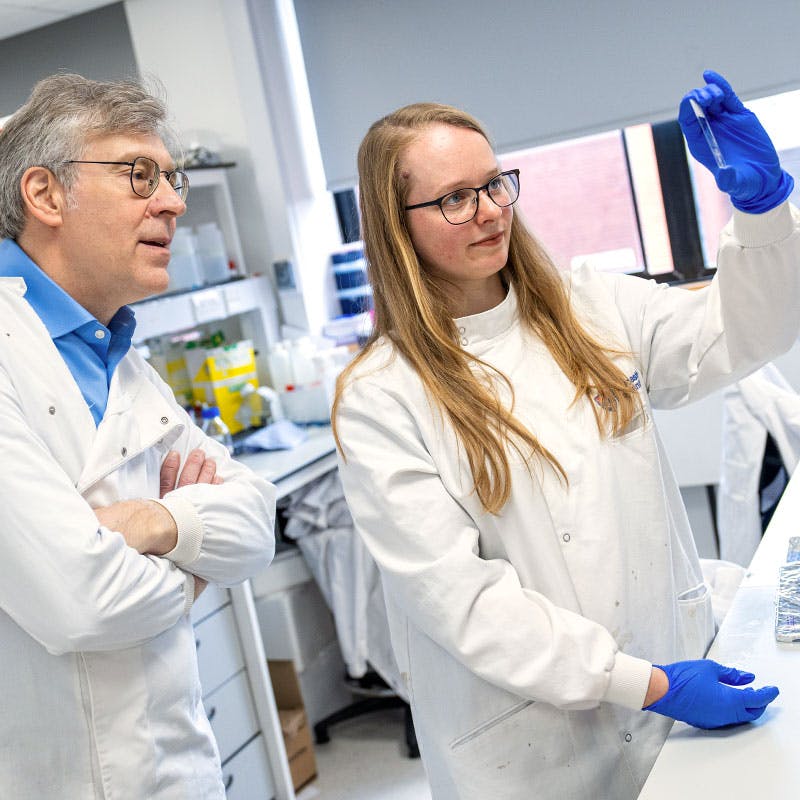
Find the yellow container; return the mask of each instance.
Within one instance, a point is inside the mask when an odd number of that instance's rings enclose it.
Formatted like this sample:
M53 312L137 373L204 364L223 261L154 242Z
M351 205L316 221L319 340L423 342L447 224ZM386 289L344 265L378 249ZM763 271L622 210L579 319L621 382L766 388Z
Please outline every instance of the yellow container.
M192 388L193 399L197 402L218 406L221 417L233 434L259 423L258 415L254 415L249 403L242 407L241 389L247 383L255 388L259 386L253 346L251 340L243 340L232 344L209 349L198 347L186 350L185 357Z

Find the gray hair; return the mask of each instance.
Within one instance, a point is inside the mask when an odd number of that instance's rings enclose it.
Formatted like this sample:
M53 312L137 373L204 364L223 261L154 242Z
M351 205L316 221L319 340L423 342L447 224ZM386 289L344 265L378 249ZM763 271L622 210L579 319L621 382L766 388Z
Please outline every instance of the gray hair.
M63 163L82 157L88 144L95 138L115 134L158 135L174 157L178 150L177 138L167 119L167 111L163 100L151 93L138 81L95 81L76 74L60 73L41 80L35 85L28 100L8 121L0 133L0 238L16 239L24 228L26 217L20 186L22 175L31 165L48 167L65 188L68 198L76 177L76 165Z

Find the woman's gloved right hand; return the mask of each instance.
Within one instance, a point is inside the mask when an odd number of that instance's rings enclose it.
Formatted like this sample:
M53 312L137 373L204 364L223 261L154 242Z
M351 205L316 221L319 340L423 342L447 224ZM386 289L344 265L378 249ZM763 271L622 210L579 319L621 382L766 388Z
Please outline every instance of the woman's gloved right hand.
M762 213L777 206L788 198L794 186L793 178L781 168L779 158L771 140L756 116L743 105L726 79L715 71L707 70L703 73L706 85L691 91L684 96L679 108L679 121L691 154L712 172L719 188L730 195L733 206L747 213ZM720 168L716 163L690 105L692 98L702 107L717 139L727 166Z
M767 686L756 689L749 687L744 689L734 688L751 683L755 678L754 674L723 666L711 659L676 662L665 666L653 665L665 672L669 681L669 689L661 699L647 706L642 710L652 711L682 721L699 728L708 729L754 721L762 715L767 707L780 693L777 687Z

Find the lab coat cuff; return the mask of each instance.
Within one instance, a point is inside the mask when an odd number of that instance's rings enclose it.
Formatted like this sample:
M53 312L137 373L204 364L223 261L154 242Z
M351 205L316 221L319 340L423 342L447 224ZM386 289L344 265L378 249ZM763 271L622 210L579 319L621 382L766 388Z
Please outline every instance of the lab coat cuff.
M184 589L185 593L184 614L188 615L193 605L195 597L195 576L191 573L182 570L183 573L186 580Z
M615 655L615 661L610 673L610 680L603 700L635 710L641 710L643 706L649 684L652 671L652 664L645 660L627 655L618 651Z
M203 539L203 523L193 504L176 494L172 494L159 501L173 517L177 526L177 542L175 547L163 556L179 566L193 563L199 556Z
M774 208L759 214L751 214L734 209L732 220L733 234L741 246L747 248L761 247L781 241L789 237L793 231L793 224L791 208L787 201Z

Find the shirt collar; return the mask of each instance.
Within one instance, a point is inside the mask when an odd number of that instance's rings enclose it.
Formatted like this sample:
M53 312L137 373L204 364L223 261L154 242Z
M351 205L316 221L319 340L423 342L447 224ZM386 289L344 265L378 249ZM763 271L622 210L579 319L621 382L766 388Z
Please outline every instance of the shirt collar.
M135 313L128 305L121 307L109 322L108 328L113 335L123 337L131 342L136 326Z
M454 319L463 346L471 350L505 333L513 324L517 315L517 302L513 285L509 285L506 297L496 306L480 313Z

